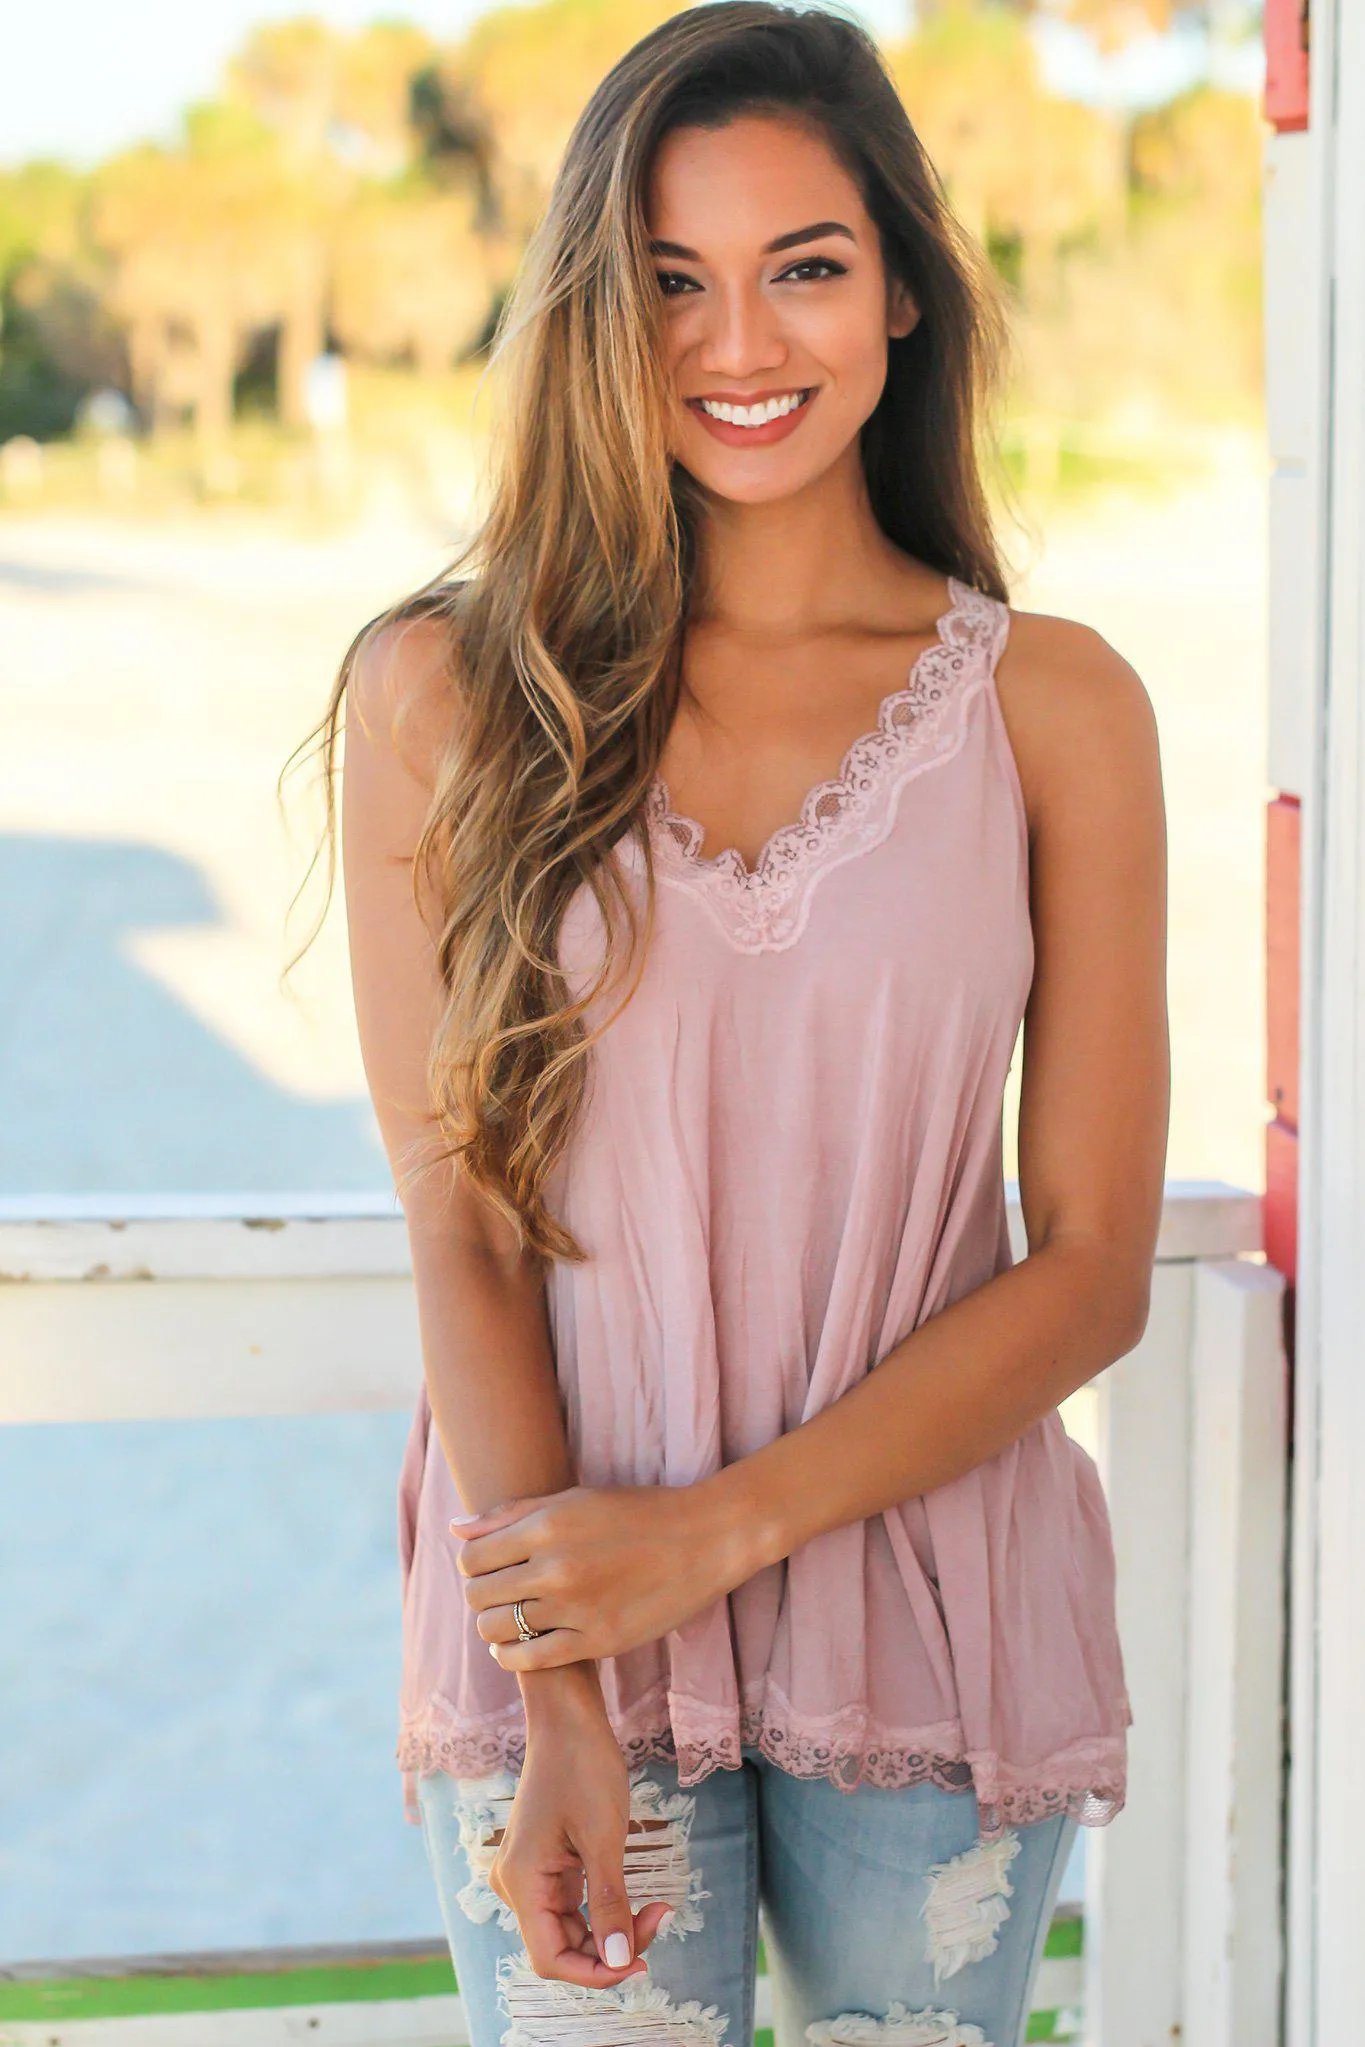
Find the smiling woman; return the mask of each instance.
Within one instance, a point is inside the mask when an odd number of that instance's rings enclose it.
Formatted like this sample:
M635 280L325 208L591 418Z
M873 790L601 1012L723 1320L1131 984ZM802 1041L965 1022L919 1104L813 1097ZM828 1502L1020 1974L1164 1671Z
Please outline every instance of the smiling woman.
M817 398L823 401L794 465L763 463L754 483L767 494L787 495L793 475L828 465L832 451L850 441L849 414L861 405L854 431L874 409L887 377L886 341L908 335L919 316L904 282L886 272L878 240L852 177L845 173L844 211L852 219L823 219L756 242L757 219L777 206L798 210L807 189L813 198L831 185L829 145L819 134L787 119L749 118L719 132L680 127L665 138L654 161L649 212L662 231L651 238L651 254L687 264L688 268L660 270L660 286L669 304L664 344L675 388L687 412L721 445L757 449L786 439L807 422ZM670 237L671 214L698 216L709 200L720 230L704 254ZM677 450L693 475L714 490L733 479L683 433ZM775 388L754 382L781 369L788 380ZM724 184L729 198L723 210L714 206L715 187ZM745 376L745 384L722 385L726 375Z
M820 386L814 383L778 390L711 389L689 394L683 356L689 334L695 346L702 320L690 310L686 321L675 318L671 334L674 373L681 398L725 445L770 445L795 429L797 412L810 403ZM777 236L762 244L758 253L765 258L841 237L858 253L845 262L823 253L777 266L770 279L759 275L756 282L795 300L794 312L799 326L803 296L807 302L806 326L818 325L819 294L815 298L816 321L811 320L810 294L796 288L853 277L855 292L869 268L875 277L880 268L874 248L866 251L874 261L861 263L858 233L842 220L824 220ZM685 206L689 184L715 172L715 158L725 147L714 138L698 163L698 132L682 129L665 139L655 163L655 196L674 192ZM650 242L652 255L679 259L698 268L687 271L660 271L660 285L666 299L706 296L705 261L700 252L660 235ZM753 124L743 123L740 144L765 143L779 159L787 159L802 142L828 160L828 149L819 137L767 132L757 136L745 133ZM917 314L902 284L890 278L887 334L900 337L909 331ZM836 330L849 331L848 308L836 306ZM749 252L741 222L733 240ZM875 233L864 217L865 242L872 245ZM790 168L785 160L777 165L780 174ZM883 360L876 395L886 372ZM700 363L693 374L706 379Z
M509 380L505 441L488 522L450 574L360 634L328 712L329 748L345 698L344 859L353 973L365 1068L409 1223L426 1371L399 1484L405 1640L398 1753L435 1875L475 2047L750 2040L758 1906L764 1911L780 2046L1020 2047L1052 1906L1076 1826L1105 1824L1123 1805L1129 1708L1114 1612L1114 1559L1096 1466L1062 1428L1059 1402L1136 1343L1145 1323L1165 1158L1164 831L1154 720L1139 678L1093 633L1009 607L977 459L1000 336L998 306L867 36L835 13L721 0L674 15L616 65L580 118L498 338ZM1012 1261L1000 1154L1003 1083L1024 1022L1019 1179L1030 1253Z

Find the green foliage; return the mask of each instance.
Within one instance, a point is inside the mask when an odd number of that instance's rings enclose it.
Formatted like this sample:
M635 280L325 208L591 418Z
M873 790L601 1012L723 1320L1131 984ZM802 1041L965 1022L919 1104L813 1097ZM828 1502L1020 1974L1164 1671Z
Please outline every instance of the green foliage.
M22 432L42 441L70 433L86 385L61 367L47 347L41 325L7 285L0 297L3 341L0 345L0 441Z
M245 157L265 157L273 155L276 143L275 131L248 106L226 100L207 100L189 105L183 116L185 151L190 158L201 163L232 162Z
M60 163L38 160L14 171L0 172L0 282L8 280L23 263L42 258L52 261L73 262L84 252L83 220L89 180Z
M90 232L91 179L55 162L36 162L0 176L0 440L21 432L43 441L70 432L82 396L97 383L122 381L126 375L122 346L104 299L105 273Z

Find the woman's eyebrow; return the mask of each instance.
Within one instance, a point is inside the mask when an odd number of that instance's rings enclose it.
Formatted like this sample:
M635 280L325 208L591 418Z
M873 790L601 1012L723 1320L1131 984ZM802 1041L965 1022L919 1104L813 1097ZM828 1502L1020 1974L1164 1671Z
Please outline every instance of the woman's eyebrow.
M831 220L815 223L780 235L764 246L762 254L776 253L810 241L833 235L840 235L857 242L853 230L844 223ZM655 238L649 243L650 254L698 262L703 260L698 251L681 244Z

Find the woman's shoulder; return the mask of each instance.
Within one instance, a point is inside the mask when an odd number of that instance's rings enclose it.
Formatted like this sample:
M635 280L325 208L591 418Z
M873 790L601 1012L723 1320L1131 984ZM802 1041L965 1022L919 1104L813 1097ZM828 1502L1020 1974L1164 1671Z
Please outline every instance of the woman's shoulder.
M1050 804L1064 801L1079 788L1116 790L1133 780L1147 780L1158 755L1155 710L1143 682L1129 661L1095 629L1074 619L1010 608L1009 629L996 671L997 694L1020 774L1031 825L1038 824Z
M459 729L458 638L456 618L458 586L434 600L429 594L395 607L370 622L357 637L351 653L347 687L349 716L358 722L368 741L395 753L411 774L428 783L434 781L435 763L451 746Z

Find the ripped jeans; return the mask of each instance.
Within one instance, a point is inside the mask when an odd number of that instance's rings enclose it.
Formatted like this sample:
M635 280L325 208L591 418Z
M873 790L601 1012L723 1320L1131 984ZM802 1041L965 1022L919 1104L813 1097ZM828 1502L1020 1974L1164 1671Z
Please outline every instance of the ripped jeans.
M649 1973L601 1992L544 1980L532 1973L515 1922L486 1880L516 1782L507 1776L457 1782L441 1772L416 1780L423 1835L474 2047L751 2047L760 1907L772 1990L775 2047L1021 2047L1049 1925L1078 1821L1060 1814L980 1844L975 1794L924 1783L903 1789L841 1791L825 1779L798 1779L748 1751L739 1770L718 1770L683 1792L672 1764L651 1763L634 1771L624 1874L632 1907L664 1899L676 1908L645 1953Z

